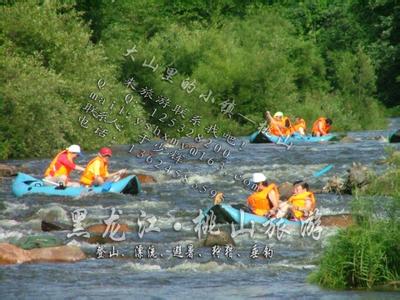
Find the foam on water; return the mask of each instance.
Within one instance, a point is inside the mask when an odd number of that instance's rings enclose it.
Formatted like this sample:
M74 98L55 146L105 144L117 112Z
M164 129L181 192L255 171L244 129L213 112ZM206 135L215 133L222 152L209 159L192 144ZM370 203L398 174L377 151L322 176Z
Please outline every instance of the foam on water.
M10 231L4 230L4 229L0 227L0 241L5 242L7 242L12 239L17 239L22 238L24 234L20 231Z
M21 224L21 223L15 220L11 219L12 220L8 219L2 219L4 220L0 220L0 228L3 227L7 227L9 228L17 226Z
M3 211L3 213L11 213L17 211L19 211L28 210L29 208L25 203L13 202L4 201L3 204L4 204L6 208Z
M125 269L128 269L133 271L146 272L161 271L162 269L160 265L154 264L143 264L131 262L128 263L123 265L124 270Z

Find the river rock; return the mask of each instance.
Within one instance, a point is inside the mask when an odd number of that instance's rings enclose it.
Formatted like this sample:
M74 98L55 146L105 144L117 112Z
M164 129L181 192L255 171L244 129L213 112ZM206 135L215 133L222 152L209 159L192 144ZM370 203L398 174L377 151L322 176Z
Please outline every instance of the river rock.
M72 231L73 227L70 225L62 223L56 222L51 222L44 220L42 220L41 223L41 230L44 232L57 231L61 231L65 230Z
M144 184L149 183L155 183L157 182L155 178L152 176L144 174L136 174L137 177L140 182L140 183Z
M53 206L39 209L34 216L35 219L41 219L47 221L45 222L49 222L57 224L58 222L62 223L71 222L71 215L61 206L55 205Z
M30 261L31 259L27 250L24 250L18 247L11 244L5 243L1 243L0 246L0 265L9 264L18 264Z
M353 189L358 188L363 188L371 182L371 178L373 177L373 173L368 167L363 165L359 163L354 163L351 168L347 170L347 178L341 178L336 175L328 179L327 183L323 189L326 192L333 192L338 193L351 194Z
M280 200L283 201L284 201L288 200L291 195L292 197L293 191L293 184L288 182L285 182L279 185L279 187Z
M25 166L23 165L18 167L16 166L4 164L0 164L0 177L9 177L14 176L18 174L18 172L22 172L27 173L29 172L29 169Z
M103 224L95 224L87 227L86 230L87 231L90 233L97 234L102 234L106 231L107 225ZM119 233L127 232L131 232L132 231L128 226L127 224L118 224L120 225L119 227L115 226L114 230Z
M0 176L3 177L8 177L13 176L17 174L17 170L15 166L6 165L4 164L0 164Z
M351 191L355 188L361 188L365 186L371 182L371 177L372 179L373 174L369 168L359 163L353 163L352 167L347 171L348 175L345 186L347 192L351 193Z
M356 142L356 139L353 138L348 136L343 137L341 140L340 138L340 142L345 143L352 143Z
M388 142L388 138L384 136L380 135L379 136L375 136L374 139L375 140L381 142Z
M79 247L73 246L61 246L57 247L53 247L36 249L28 250L31 258L31 262L73 262L85 259L87 257L84 253Z
M220 229L219 234L214 234L208 233L204 241L204 246L207 247L212 247L215 245L224 246L229 244L234 246L236 244L235 243L230 233L224 230Z
M64 246L44 248L37 249L27 250L22 249L14 245L7 243L0 243L0 265L9 264L17 264L29 262L72 262L81 260L87 257L79 247L71 246Z
M324 187L323 186L323 191L327 193L342 193L344 190L345 184L345 180L335 175L328 179L328 181Z
M389 140L390 143L399 143L400 141L400 129L398 130L392 134L390 135Z
M344 228L342 227L347 227L353 224L353 219L351 214L339 214L337 215L331 215L321 216L321 225L324 226L332 226L339 227Z

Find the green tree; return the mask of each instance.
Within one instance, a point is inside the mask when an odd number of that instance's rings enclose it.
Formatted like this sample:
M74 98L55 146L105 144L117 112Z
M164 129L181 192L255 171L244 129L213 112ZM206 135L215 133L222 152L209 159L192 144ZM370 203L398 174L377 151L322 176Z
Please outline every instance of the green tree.
M109 134L103 138L96 136L93 129L100 125L88 113L89 127L85 129L80 126L79 118L85 115L81 108L88 103L96 106L99 112L107 109L88 97L92 92L97 90L96 83L100 78L104 78L107 84L104 90L97 92L103 95L108 105L114 100L121 106L127 91L116 79L116 73L114 67L108 63L101 45L95 47L90 41L90 32L71 5L66 5L48 1L44 2L31 1L17 3L13 5L0 7L0 98L2 98L0 127L2 131L0 143L3 158L12 157L41 156L50 154L71 143L79 143L86 149L91 149L114 141L118 143L131 142L143 128L143 125L131 126L131 121L138 116L143 116L143 110L135 102L130 103L131 118L119 118L120 125L125 127L121 133L112 125L108 125ZM116 115L110 113L109 120Z

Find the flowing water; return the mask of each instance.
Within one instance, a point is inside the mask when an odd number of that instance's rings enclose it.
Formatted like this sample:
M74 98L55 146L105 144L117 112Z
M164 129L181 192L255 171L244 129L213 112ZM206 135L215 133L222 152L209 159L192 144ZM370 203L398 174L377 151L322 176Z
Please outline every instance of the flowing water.
M198 215L200 209L210 206L212 190L224 191L226 203L244 203L250 192L241 178L246 179L254 172L262 172L271 180L278 182L306 179L313 188L322 188L328 177L335 174L343 175L354 161L363 163L381 172L383 167L374 163L385 156L384 149L388 144L377 136L387 136L388 131L349 132L354 141L347 143L332 142L327 144L297 145L288 150L283 146L260 144L249 144L239 149L244 138L235 140L236 146L231 147L223 139L213 140L208 149L201 145L198 150L206 152L200 161L201 151L194 156L185 148L185 159L180 163L176 163L171 159L172 153L181 147L169 145L165 152L154 153L152 159L139 150L152 150L156 142L135 146L133 151L129 153L130 146L116 146L111 163L111 169L127 168L138 173L152 174L159 181L154 184L144 184L142 194L136 196L113 194L91 195L73 199L66 199L58 197L32 196L16 198L11 194L11 179L4 179L0 184L0 241L14 241L31 235L44 235L55 236L66 243L79 245L91 258L77 263L51 263L12 265L0 268L0 299L10 298L49 299L61 298L82 299L98 297L151 299L200 298L222 299L253 298L304 298L327 299L358 298L378 299L399 297L399 294L384 292L343 291L327 290L307 283L306 276L317 267L317 259L321 254L329 236L335 233L336 228L323 228L320 240L300 236L299 228L289 228L279 241L275 235L271 238L264 234L261 227L256 227L256 233L252 238L246 234L236 237L232 258L225 256L225 247L221 246L219 257L212 257L212 248L202 247L193 221ZM123 242L103 245L107 255L114 247L120 256L107 259L96 259L97 244L91 244L84 239L75 240L66 236L72 231L41 232L40 225L43 219L72 224L70 213L77 208L85 208L88 213L83 225L101 223L111 215L111 208L122 211L118 223L127 223L134 231L127 233ZM349 196L326 194L317 194L318 208L323 215L349 212ZM145 232L142 238L138 237L138 219L143 220L141 213L158 218L155 224L161 232ZM9 161L7 163L27 165L34 175L40 176L48 163L48 160ZM329 164L334 164L334 169L320 178L313 178L312 174ZM141 244L145 252L144 259L134 258L134 252ZM154 246L158 258L146 258L148 246ZM272 258L267 259L262 255L265 245L274 250ZM188 244L194 245L194 259L185 257ZM173 249L181 245L183 258L174 257ZM250 258L254 244L259 251L259 258ZM176 169L187 175L187 182L182 178L176 178ZM391 120L391 128L399 128L400 120ZM230 149L229 157L224 159L222 153L224 149ZM168 174L165 169L169 164L172 168ZM181 224L182 228L173 228L173 224ZM194 144L193 139L182 142Z

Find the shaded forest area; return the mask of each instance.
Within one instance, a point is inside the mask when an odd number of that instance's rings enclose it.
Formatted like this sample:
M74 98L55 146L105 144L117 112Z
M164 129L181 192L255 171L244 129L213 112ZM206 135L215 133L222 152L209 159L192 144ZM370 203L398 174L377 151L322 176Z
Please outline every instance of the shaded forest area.
M171 136L224 134L247 135L256 129L266 110L279 110L293 117L300 114L309 124L320 115L332 118L335 131L385 128L388 113L398 113L400 86L400 5L395 1L281 1L257 1L227 0L215 1L151 0L123 1L1 1L0 10L0 155L0 159L49 156L71 143L78 143L88 150L113 143L126 144L137 142L159 129ZM218 131L209 130L215 124Z

